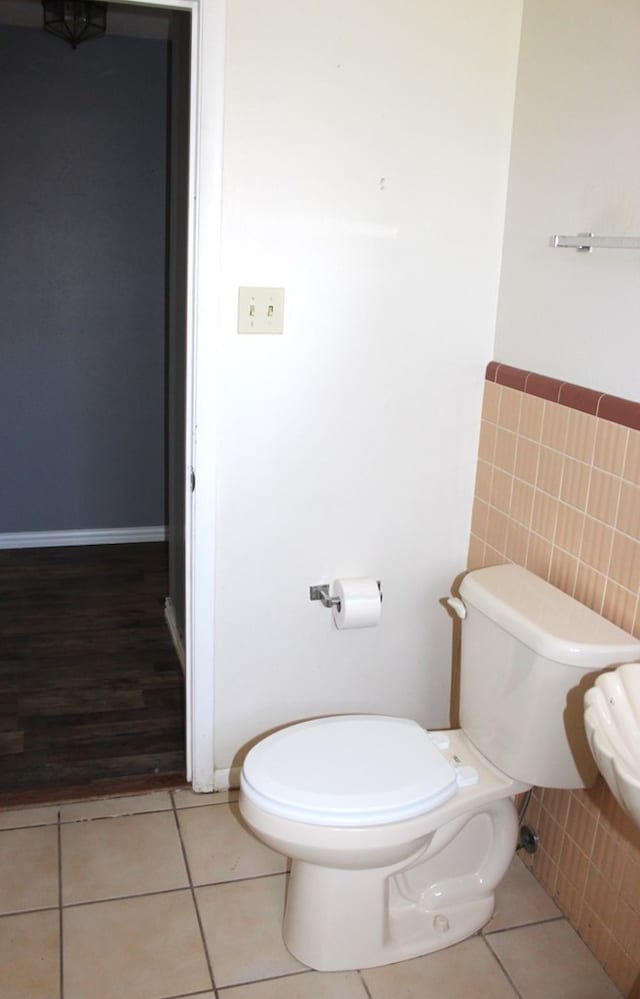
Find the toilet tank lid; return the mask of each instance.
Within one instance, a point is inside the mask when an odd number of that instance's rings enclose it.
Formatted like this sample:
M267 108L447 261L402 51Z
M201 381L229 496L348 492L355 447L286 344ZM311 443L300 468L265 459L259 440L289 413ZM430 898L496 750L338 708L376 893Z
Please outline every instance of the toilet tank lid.
M637 659L640 653L640 641L556 587L518 565L504 564L471 571L464 578L460 586L460 594L464 603L476 609L536 653L552 661L591 670Z

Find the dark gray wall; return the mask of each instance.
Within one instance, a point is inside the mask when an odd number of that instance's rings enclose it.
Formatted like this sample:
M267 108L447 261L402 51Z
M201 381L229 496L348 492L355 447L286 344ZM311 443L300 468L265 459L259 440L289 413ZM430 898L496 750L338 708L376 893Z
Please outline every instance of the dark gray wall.
M167 278L168 378L168 425L169 584L177 625L184 640L185 634L185 434L186 326L187 296L188 180L191 16L184 12L174 12L170 22L169 95L170 107L169 122L169 196Z
M165 524L165 314L166 132L167 44L157 41L108 37L83 44L76 50L41 31L0 27L0 501L0 532L143 526Z

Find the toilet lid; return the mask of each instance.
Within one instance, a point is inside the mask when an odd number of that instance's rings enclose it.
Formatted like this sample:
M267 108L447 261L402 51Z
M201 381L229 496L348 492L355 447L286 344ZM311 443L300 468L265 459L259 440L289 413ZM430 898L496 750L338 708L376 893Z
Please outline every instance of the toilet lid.
M243 766L241 788L246 797L268 813L315 825L340 826L361 826L391 823L429 812L453 795L457 787L455 769L433 744L427 731L409 719L367 715L352 715L324 718L289 726L269 736L249 751Z

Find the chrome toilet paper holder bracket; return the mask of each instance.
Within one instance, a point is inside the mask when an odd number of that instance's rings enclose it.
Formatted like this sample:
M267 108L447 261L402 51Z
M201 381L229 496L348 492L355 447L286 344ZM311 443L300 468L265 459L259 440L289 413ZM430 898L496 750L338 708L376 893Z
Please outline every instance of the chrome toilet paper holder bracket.
M309 595L311 601L321 601L324 607L331 608L335 608L339 613L341 602L339 596L330 596L329 592L330 588L330 584L322 584L310 586Z
M320 601L325 608L335 608L339 613L341 609L341 601L339 597L330 595L330 584L311 585L309 591L310 601ZM380 596L380 601L382 602L381 580L377 580L377 585Z

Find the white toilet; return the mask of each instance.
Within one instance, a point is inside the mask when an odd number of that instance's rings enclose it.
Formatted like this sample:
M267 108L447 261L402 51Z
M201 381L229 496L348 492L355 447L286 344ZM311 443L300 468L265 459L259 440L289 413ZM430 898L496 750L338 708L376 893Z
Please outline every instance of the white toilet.
M460 730L428 732L412 720L372 715L333 716L291 725L265 738L248 752L241 775L240 811L257 838L292 859L283 926L283 938L290 952L307 966L324 971L354 969L396 962L446 947L476 932L493 914L495 889L512 861L519 827L513 795L534 785L565 788L588 786L597 775L582 724L584 691L603 667L639 658L640 643L575 600L518 566L504 565L472 571L463 579L455 606L462 619Z

